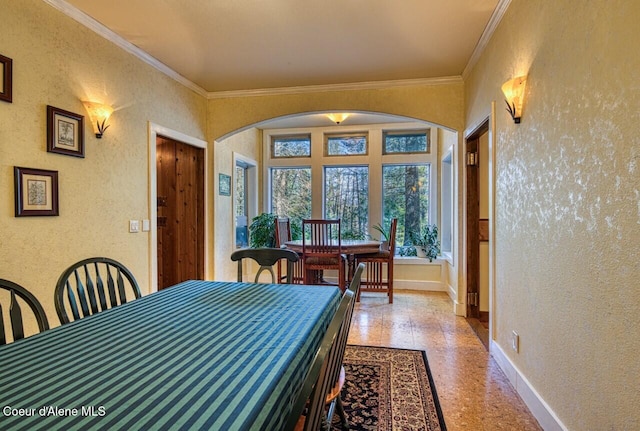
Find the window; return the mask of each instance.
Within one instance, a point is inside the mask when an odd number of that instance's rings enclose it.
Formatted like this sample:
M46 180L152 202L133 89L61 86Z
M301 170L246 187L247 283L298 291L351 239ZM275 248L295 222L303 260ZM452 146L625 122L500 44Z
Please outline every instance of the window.
M367 154L367 136L364 134L354 134L346 135L344 134L336 135L329 134L325 136L326 141L325 150L327 155L332 156L359 155L363 155Z
M369 199L369 175L367 166L342 166L338 167L325 167L324 178L324 209L325 218L332 219L341 219L341 236L345 239L364 239L368 229Z
M257 215L258 207L258 175L257 162L241 154L233 152L233 164L234 168L232 178L233 220L235 227L235 243L237 248L247 247L249 240L248 223Z
M240 162L236 162L235 175L235 191L234 195L235 201L236 239L236 248L248 247L248 212L247 189L247 166Z
M429 130L422 130L420 131L386 131L384 134L384 145L383 154L397 154L402 153L406 154L417 153L430 153Z
M371 227L380 223L387 229L393 217L398 217L397 250L407 242L409 229L419 231L426 223L436 223L438 216L437 180L440 164L437 158L437 128L426 129L422 123L395 123L387 124L289 129L268 129L264 131L265 197L265 211L292 218L292 228L303 218L338 218L342 220L341 233L344 238L365 239L370 236L379 238ZM301 136L306 137L304 151L299 151ZM280 146L273 152L274 142Z
M275 158L300 157L310 157L311 153L311 140L309 135L293 135L291 136L282 136L273 138L272 147L272 157Z
M391 219L398 217L396 236L397 252L401 254L400 246L411 246L408 233L412 231L419 232L423 226L429 223L430 186L430 164L408 164L404 165L383 165L383 218L385 226L390 225Z
M270 183L271 199L270 212L279 216L285 216L290 218L290 222L292 227L292 231L297 231L299 226L301 230L302 219L311 218L311 169L303 167L293 167L291 168L271 168L271 179Z
M441 241L441 249L443 253L452 253L452 237L453 215L453 180L452 157L452 152L450 149L441 161L441 209L441 227L440 231Z

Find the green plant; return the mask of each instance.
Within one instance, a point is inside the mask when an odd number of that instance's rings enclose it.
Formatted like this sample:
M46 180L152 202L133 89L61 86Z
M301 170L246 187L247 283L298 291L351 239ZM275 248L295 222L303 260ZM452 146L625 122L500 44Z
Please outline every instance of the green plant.
M255 248L260 248L265 247L270 248L275 246L275 239L276 215L268 213L262 213L252 219L251 225L249 226L250 236L250 247Z
M440 242L438 239L438 230L437 225L433 224L434 225L427 225L419 232L409 232L409 238L412 244L416 247L417 251L420 249L424 252L427 258L429 258L430 262L440 254Z
M380 234L380 240L388 242L389 241L388 232L388 231L384 229L382 225L379 223L373 226L372 225L372 229L378 231Z

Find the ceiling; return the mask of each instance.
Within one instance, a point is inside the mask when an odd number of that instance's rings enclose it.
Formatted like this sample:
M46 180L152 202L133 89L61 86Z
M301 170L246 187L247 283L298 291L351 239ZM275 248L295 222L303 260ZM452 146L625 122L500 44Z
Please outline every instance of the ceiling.
M437 78L461 76L492 17L502 0L329 0L315 1L293 0L117 0L104 1L86 0L66 0L65 8L71 5L151 56L207 93L260 90L310 86L323 86ZM51 3L65 4L65 0L45 0Z

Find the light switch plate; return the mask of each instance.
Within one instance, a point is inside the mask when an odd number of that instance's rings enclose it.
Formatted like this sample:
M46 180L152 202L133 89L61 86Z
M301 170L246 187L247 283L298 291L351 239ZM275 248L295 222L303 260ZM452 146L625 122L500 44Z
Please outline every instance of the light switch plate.
M151 231L150 230L150 221L149 219L146 219L142 220L142 231L145 232Z
M130 220L129 231L131 233L138 233L140 230L140 224L139 220Z

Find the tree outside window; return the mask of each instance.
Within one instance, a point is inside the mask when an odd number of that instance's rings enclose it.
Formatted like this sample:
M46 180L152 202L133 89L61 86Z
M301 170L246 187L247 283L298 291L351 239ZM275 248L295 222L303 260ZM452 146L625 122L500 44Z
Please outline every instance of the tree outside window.
M368 233L369 197L369 176L367 167L359 166L341 166L337 167L325 167L325 190L324 194L325 210L325 217L329 219L341 219L341 234L344 239L364 239Z

